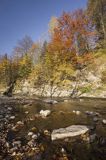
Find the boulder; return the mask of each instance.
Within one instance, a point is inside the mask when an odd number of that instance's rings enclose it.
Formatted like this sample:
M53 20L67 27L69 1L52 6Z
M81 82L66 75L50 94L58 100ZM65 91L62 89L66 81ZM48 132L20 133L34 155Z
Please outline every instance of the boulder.
M42 110L41 109L40 114L42 117L48 117L46 116L50 115L51 111L49 110Z
M74 137L79 136L83 134L84 134L89 131L89 128L87 126L81 125L74 125L70 126L66 128L62 128L53 130L53 131L51 135L51 139L54 140L59 139L63 139L69 137Z

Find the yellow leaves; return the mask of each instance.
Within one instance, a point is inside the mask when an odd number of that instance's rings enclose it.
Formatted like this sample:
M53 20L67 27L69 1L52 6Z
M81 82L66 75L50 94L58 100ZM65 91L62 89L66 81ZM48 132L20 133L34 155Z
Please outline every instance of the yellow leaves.
M24 56L19 62L20 65L26 65L27 60L27 56Z
M3 58L1 62L0 63L0 73L5 74L6 69L8 68L10 64L9 60L4 58L4 60Z
M58 66L58 71L61 72L65 72L65 73L70 75L73 74L74 70L71 64L64 63L66 64L60 64L62 65Z
M57 27L58 23L57 18L55 17L51 17L51 19L49 25L49 30L50 34L53 34L54 33L54 29Z

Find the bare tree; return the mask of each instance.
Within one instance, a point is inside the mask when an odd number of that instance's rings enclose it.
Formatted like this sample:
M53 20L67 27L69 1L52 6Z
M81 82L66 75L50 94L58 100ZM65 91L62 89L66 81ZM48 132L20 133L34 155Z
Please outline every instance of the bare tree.
M27 55L30 50L33 44L33 43L32 39L28 36L26 36L21 40L19 40L16 46L13 50L13 54L15 54L15 56L22 57L23 57L26 53Z

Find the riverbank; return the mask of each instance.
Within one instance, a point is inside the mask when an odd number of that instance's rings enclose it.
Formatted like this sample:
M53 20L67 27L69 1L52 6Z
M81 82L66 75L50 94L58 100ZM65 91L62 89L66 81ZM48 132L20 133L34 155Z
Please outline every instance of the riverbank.
M7 104L11 103L18 104L31 104L35 102L39 102L39 103L41 102L42 104L42 102L51 104L56 103L63 102L67 102L72 100L76 100L81 101L92 99L90 100L102 100L106 101L106 98L104 97L91 97L93 96L85 97L80 97L76 98L66 97L52 97L54 98L46 97L37 97L33 96L29 97L25 96L14 96L10 97L6 96L0 96L0 104Z

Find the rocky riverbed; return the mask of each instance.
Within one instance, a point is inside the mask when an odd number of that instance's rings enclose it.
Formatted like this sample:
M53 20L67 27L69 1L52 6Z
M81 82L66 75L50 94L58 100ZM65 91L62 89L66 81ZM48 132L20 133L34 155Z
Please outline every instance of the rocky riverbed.
M17 99L11 98L9 99L4 97L0 99L0 159L3 160L105 160L106 158L106 100L85 99L65 100L58 103L58 101L42 100L43 101L31 99L24 100L26 99ZM58 132L58 136L56 135Z

